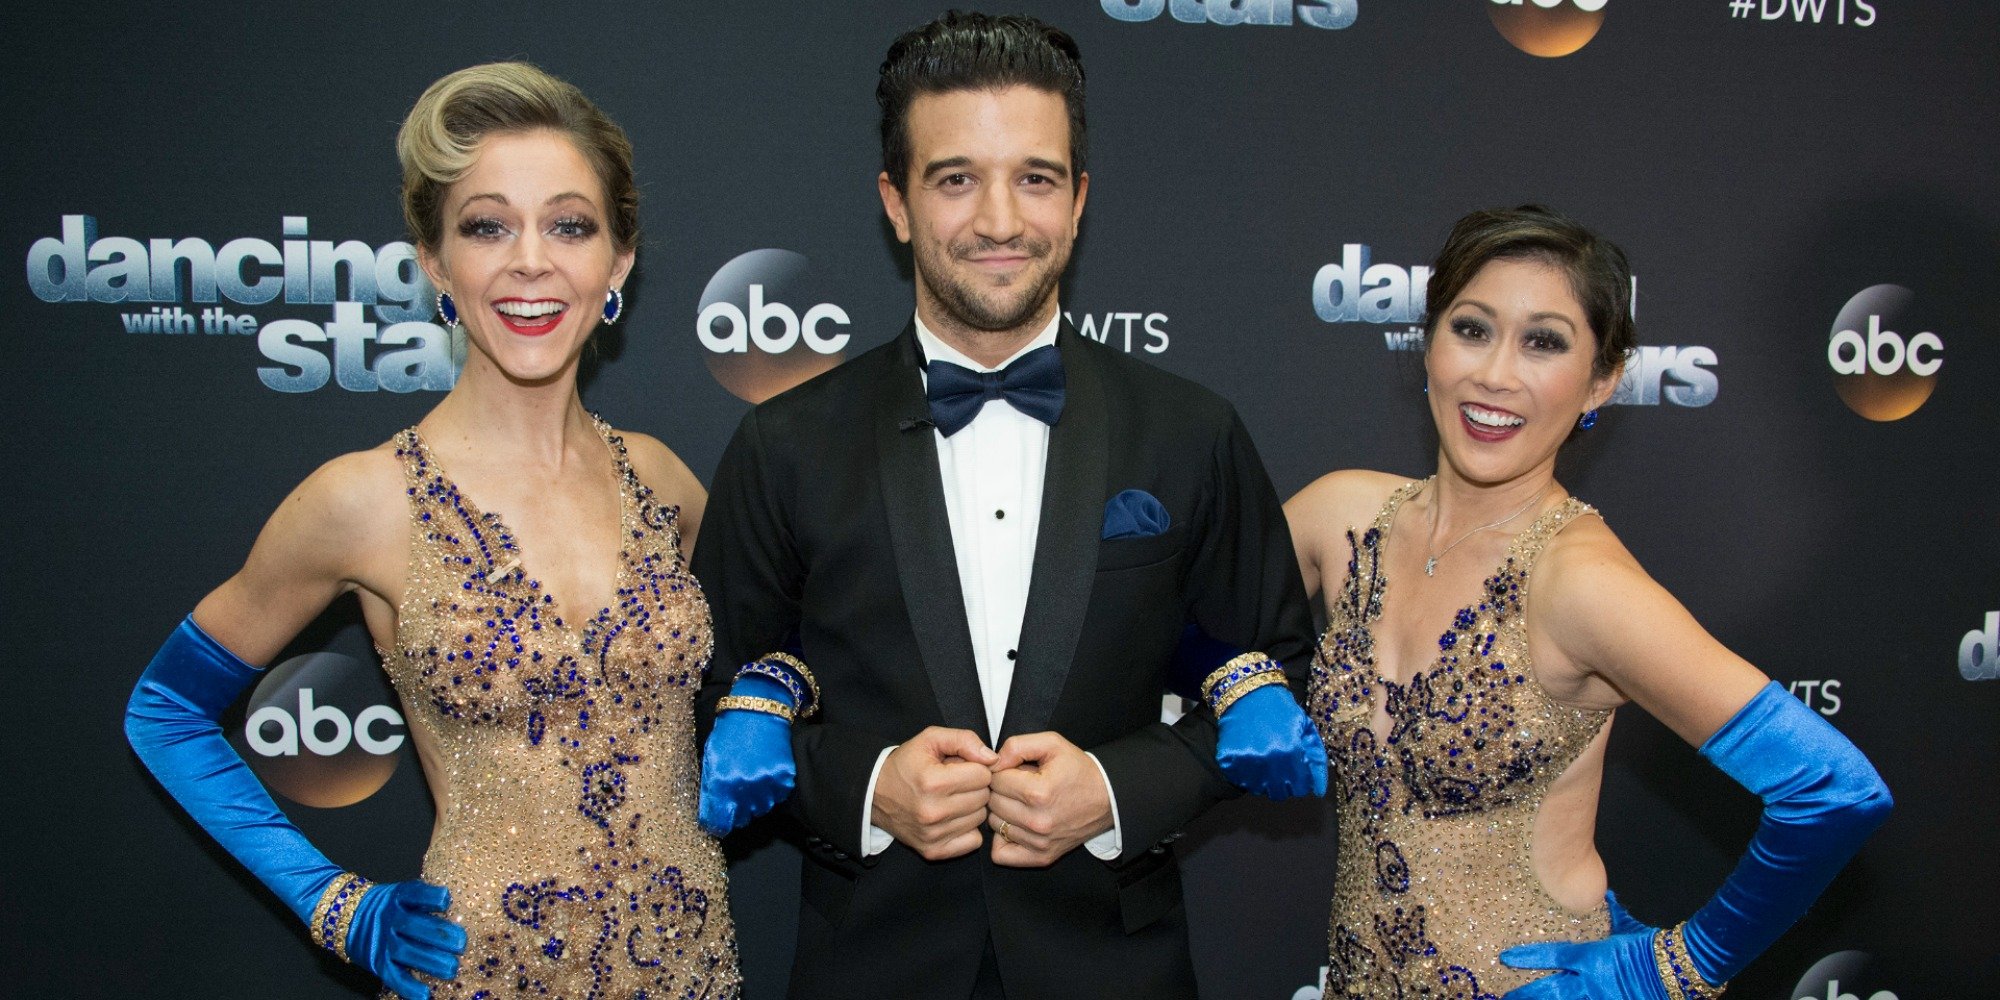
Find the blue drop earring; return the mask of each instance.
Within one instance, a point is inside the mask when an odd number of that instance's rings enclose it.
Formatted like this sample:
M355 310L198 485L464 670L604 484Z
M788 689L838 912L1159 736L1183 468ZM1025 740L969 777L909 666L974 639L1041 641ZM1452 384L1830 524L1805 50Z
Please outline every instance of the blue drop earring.
M439 292L436 299L437 313L444 322L446 326L454 328L459 325L459 315L453 300L448 292Z
M1578 429L1587 431L1593 428L1598 422L1598 410L1592 409L1583 413L1579 418L1577 424Z
M622 292L616 288L609 288L607 292L605 304L602 311L603 321L606 325L614 325L622 314L623 305Z

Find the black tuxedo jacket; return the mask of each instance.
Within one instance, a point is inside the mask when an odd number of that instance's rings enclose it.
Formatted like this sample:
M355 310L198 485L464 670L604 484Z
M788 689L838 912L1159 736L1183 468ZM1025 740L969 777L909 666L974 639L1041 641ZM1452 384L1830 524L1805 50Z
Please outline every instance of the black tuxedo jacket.
M1268 651L1302 681L1311 636L1307 604L1281 508L1243 425L1222 398L1065 328L1058 337L1067 383L1065 408L1050 435L1041 517L1020 646L1000 736L1052 730L1100 758L1116 797L1124 850L1109 864L1078 848L1045 870L997 867L987 850L932 864L899 843L873 858L861 858L864 790L879 752L932 725L989 732L975 667L913 327L898 338L751 410L721 459L693 563L716 615L716 646L700 704L706 720L740 664L796 641L823 689L823 714L794 727L798 781L789 805L809 832L792 996L818 998L967 998L989 941L1010 999L1194 995L1174 842L1186 821L1234 791L1215 764L1216 720L1203 708L1171 726L1159 722L1167 666L1187 622L1238 648ZM1124 489L1146 490L1167 508L1172 526L1155 537L1101 540L1105 503Z

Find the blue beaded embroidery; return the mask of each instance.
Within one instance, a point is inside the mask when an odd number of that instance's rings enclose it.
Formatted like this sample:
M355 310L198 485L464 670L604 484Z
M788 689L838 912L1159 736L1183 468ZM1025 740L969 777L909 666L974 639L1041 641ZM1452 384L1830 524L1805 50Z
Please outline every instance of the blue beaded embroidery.
M449 595L437 594L430 610L438 620L462 623L444 642L399 650L421 687L408 693L449 721L484 727L517 728L528 748L562 755L559 765L576 773L574 810L602 836L596 845L578 845L597 881L527 875L505 886L500 909L510 929L491 929L471 940L456 982L438 984L433 995L481 998L556 996L608 999L614 970L628 983L637 969L650 985L631 996L692 998L736 996L733 932L726 922L711 929L709 890L689 882L680 868L646 855L627 842L645 818L629 809L632 775L649 761L617 748L654 729L656 713L688 710L666 702L667 690L684 700L698 684L707 658L707 635L685 634L658 614L667 597L697 587L678 549L678 508L658 503L629 467L622 441L599 421L622 480L621 514L631 526L613 604L574 626L557 614L554 597L522 569L518 542L497 515L479 511L438 466L413 429L397 437L397 453L410 469L422 540L455 582ZM575 993L578 971L590 985ZM571 638L576 653L559 651ZM570 926L568 938L552 931Z
M1465 965L1429 963L1421 974L1411 962L1441 957L1428 931L1425 906L1394 903L1412 890L1411 870L1400 845L1385 834L1389 814L1439 820L1498 809L1532 793L1539 769L1554 759L1546 734L1532 732L1517 715L1512 688L1529 682L1525 672L1493 657L1500 629L1523 615L1526 571L1512 555L1482 583L1476 603L1458 610L1437 640L1438 655L1431 665L1399 684L1377 673L1372 623L1380 617L1386 584L1379 570L1383 532L1379 524L1360 533L1350 530L1346 585L1333 599L1333 622L1322 636L1312 668L1311 714L1325 738L1335 778L1332 794L1341 805L1343 834L1374 844L1373 887L1382 897L1371 927L1357 928L1337 923L1330 929L1328 996L1421 997L1436 1000L1498 1000ZM1371 716L1378 686L1390 730L1380 738L1370 726L1335 721L1343 711Z

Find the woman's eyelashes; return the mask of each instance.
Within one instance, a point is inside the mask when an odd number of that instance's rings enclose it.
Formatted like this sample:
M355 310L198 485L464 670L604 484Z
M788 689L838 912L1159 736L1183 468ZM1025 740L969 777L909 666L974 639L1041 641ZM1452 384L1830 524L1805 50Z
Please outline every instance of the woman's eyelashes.
M1540 352L1555 354L1566 352L1570 347L1569 338L1558 330L1547 327L1532 327L1522 333L1521 341L1528 349ZM1452 333L1461 339L1477 342L1485 342L1493 338L1493 329L1486 321L1473 317L1457 317L1451 324Z
M596 220L586 216L568 215L552 221L546 231L550 236L573 241L587 241L598 234L600 227ZM511 235L512 231L507 224L496 218L488 216L475 216L461 221L458 227L458 234L463 238L474 240L496 240Z
M463 238L479 240L496 239L508 234L506 226L497 219L491 217L477 216L462 220L458 227L458 234Z
M1488 339L1491 334L1490 328L1483 321L1469 317L1459 317L1452 322L1452 333L1463 339L1481 341Z

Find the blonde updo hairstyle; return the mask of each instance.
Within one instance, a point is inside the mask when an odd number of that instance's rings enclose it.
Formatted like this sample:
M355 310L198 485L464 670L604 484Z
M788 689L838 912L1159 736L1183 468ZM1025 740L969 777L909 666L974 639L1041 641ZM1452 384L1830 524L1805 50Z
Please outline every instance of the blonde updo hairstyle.
M442 246L445 190L470 170L482 140L493 134L517 134L546 128L568 138L594 169L607 198L609 236L618 252L635 252L639 241L638 195L632 165L632 146L624 131L575 87L525 62L500 62L467 67L435 81L416 102L399 131L396 145L403 176L403 211L412 242L434 253Z

